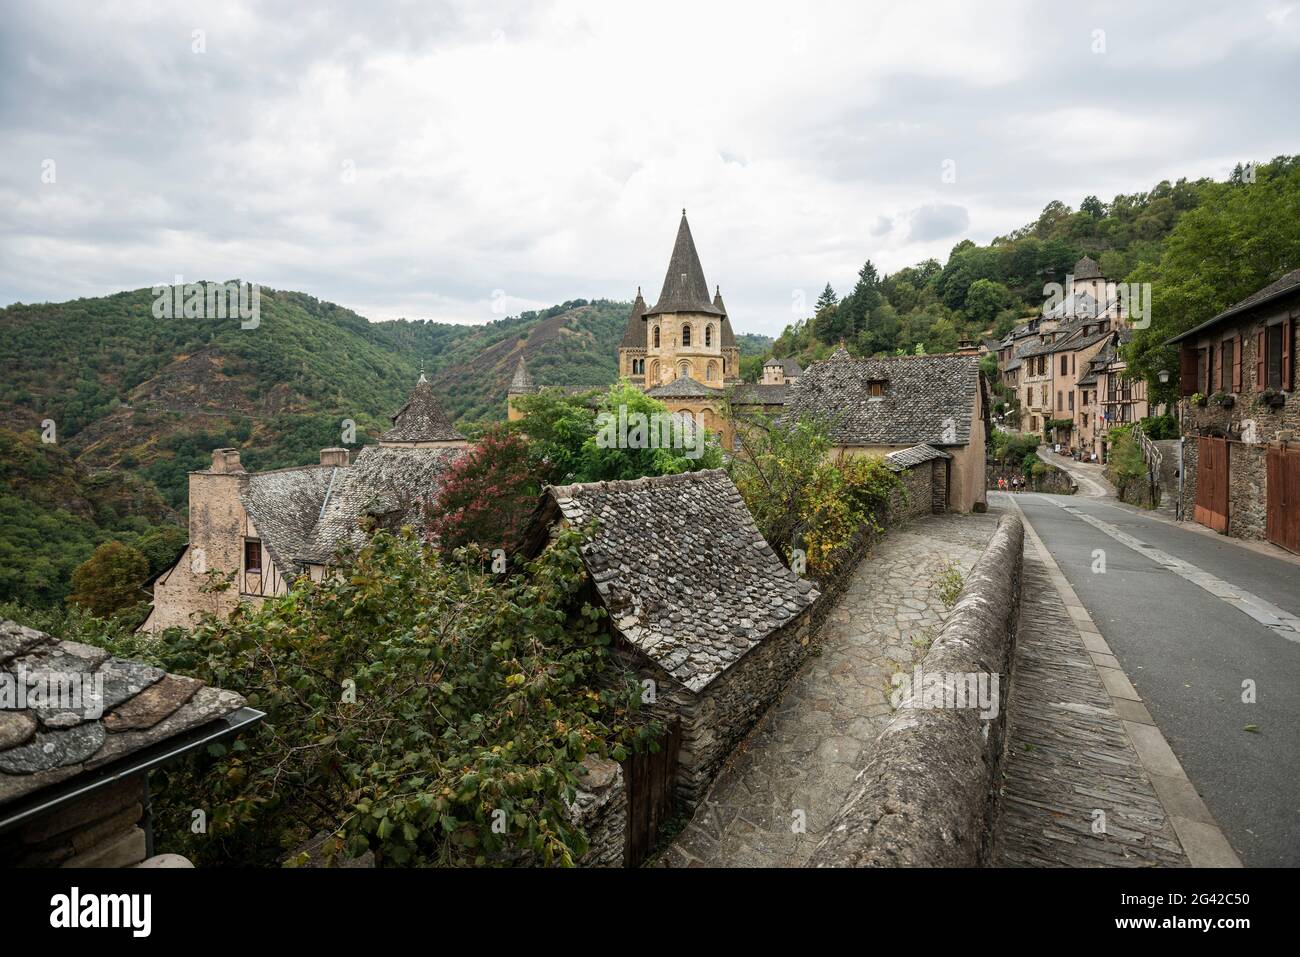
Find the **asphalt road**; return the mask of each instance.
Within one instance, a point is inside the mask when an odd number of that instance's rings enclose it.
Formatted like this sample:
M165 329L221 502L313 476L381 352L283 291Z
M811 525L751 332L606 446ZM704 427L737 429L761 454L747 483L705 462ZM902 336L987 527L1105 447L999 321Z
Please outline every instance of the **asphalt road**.
M1286 628L1271 629L1243 612L1231 600L1218 596L1083 520L1077 511L1300 617L1300 566L1163 522L1097 498L1023 493L1015 497L1094 620L1212 813L1247 866L1300 866L1300 632L1289 641ZM1242 702L1245 681L1255 682L1256 703ZM1094 573L1095 549L1105 550L1105 573Z

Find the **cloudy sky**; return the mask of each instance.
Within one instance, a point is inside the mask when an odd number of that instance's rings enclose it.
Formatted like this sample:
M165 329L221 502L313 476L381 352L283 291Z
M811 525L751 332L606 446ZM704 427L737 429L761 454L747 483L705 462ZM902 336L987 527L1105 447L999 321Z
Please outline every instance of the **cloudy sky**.
M866 257L884 271L946 254L962 237L984 242L1034 219L1046 202L1145 190L1162 178L1224 176L1234 164L1300 150L1300 0L1222 0L1218 3L922 3L507 2L212 3L9 2L0 25L0 305L91 296L168 281L238 277L335 301L374 319L408 317L472 323L577 297L630 298L638 284L657 295L682 206L687 208L708 281L720 284L738 330L777 333L828 280L843 293Z

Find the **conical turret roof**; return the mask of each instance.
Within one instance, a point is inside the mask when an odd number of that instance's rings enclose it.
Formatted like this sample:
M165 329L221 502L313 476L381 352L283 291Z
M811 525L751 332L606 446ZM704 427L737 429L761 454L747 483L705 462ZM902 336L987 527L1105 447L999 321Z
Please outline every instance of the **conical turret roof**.
M380 437L380 443L408 443L465 441L465 436L455 428L442 410L433 393L432 387L422 372L416 385L406 403L390 417L394 426Z
M625 332L619 348L644 348L646 344L646 329L644 319L647 308L639 286L637 293L625 330Z
M527 369L522 353L519 358L510 384L508 388L508 394L521 394L535 392L536 388L533 380Z
M713 300L713 305L723 316L720 335L720 347L725 348L736 347L735 335L728 316L727 311L720 294L720 287L715 287L715 296Z
M684 210L659 299L653 308L647 311L646 315L679 312L693 312L722 316L722 311L714 305L707 293L707 285Z

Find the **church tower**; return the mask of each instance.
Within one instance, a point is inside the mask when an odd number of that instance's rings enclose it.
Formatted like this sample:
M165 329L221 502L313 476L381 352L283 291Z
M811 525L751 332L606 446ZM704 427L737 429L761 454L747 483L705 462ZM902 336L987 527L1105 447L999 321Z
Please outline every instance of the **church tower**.
M719 290L710 298L707 285L684 210L659 299L652 308L646 309L639 291L620 350L620 373L643 388L650 389L686 376L717 390L740 381L739 352L732 327Z

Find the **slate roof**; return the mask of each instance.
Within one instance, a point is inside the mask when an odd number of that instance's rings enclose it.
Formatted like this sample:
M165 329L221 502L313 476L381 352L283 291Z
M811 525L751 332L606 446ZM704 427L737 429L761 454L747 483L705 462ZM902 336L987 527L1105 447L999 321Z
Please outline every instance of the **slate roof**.
M59 639L5 619L0 622L0 671L7 686L15 688L21 672L32 689L31 678L54 677L65 683L71 675L85 675L88 679L75 682L82 690L93 692L95 680L102 679L102 701L83 700L80 708L53 707L49 699L27 700L29 707L0 709L0 806L107 764L238 710L246 703L241 696L160 669L110 655L103 649Z
M701 383L689 376L680 376L670 382L650 389L645 394L655 398L716 398L724 394L722 389L708 386Z
M764 368L775 366L781 367L785 376L789 378L797 377L802 374L802 370L797 360L793 357L778 358L774 357L764 362Z
M980 388L979 356L953 354L854 360L841 348L829 360L813 363L787 392L787 414L821 418L829 422L832 440L841 445L913 446L924 442L933 445L964 445L970 441L976 397ZM886 380L883 396L868 396L868 381Z
M714 307L723 313L720 331L720 348L732 348L736 347L735 335L724 303L720 293L720 287L715 287L715 295L713 301Z
M328 494L338 484L340 474L348 471L353 466L339 467L318 465L249 474L240 489L240 499L280 573L293 577L297 570L296 559L303 553L311 539Z
M734 387L730 395L731 403L741 405L784 405L787 400L789 385L785 384L760 384L742 384Z
M363 448L352 465L339 469L336 483L323 503L311 534L294 556L295 560L325 563L341 547L358 545L365 539L359 523L367 516L381 517L388 528L410 525L419 533L426 527L423 504L436 498L447 470L467 449L456 447L390 447L370 445Z
M1090 257L1085 255L1077 262L1073 268L1072 274L1076 280L1081 279L1090 279L1105 278L1097 262Z
M646 315L679 312L694 312L721 316L725 314L723 310L713 304L707 292L707 285L684 210L659 299ZM725 330L723 336L725 346Z
M647 344L646 326L644 318L647 308L639 286L631 313L628 320L623 338L620 344L620 348L645 348Z
M525 394L537 391L535 384L526 366L524 357L521 353L508 390L508 394Z
M952 459L951 454L926 444L922 444L887 454L884 458L887 467L894 471L900 471L936 459Z
M1252 308L1269 302L1294 292L1300 292L1300 268L1282 275L1282 277L1251 294L1232 306L1208 320L1168 340L1165 344L1172 344L1196 335Z
M457 430L443 412L433 393L431 385L422 373L406 403L390 417L394 426L380 437L382 442L414 442L465 441L464 435Z
M793 621L819 597L813 584L786 568L758 531L735 486L723 470L706 470L634 480L548 487L545 494L565 519L582 530L597 524L592 538L581 548L584 562L617 632L686 687L697 694L771 634Z

